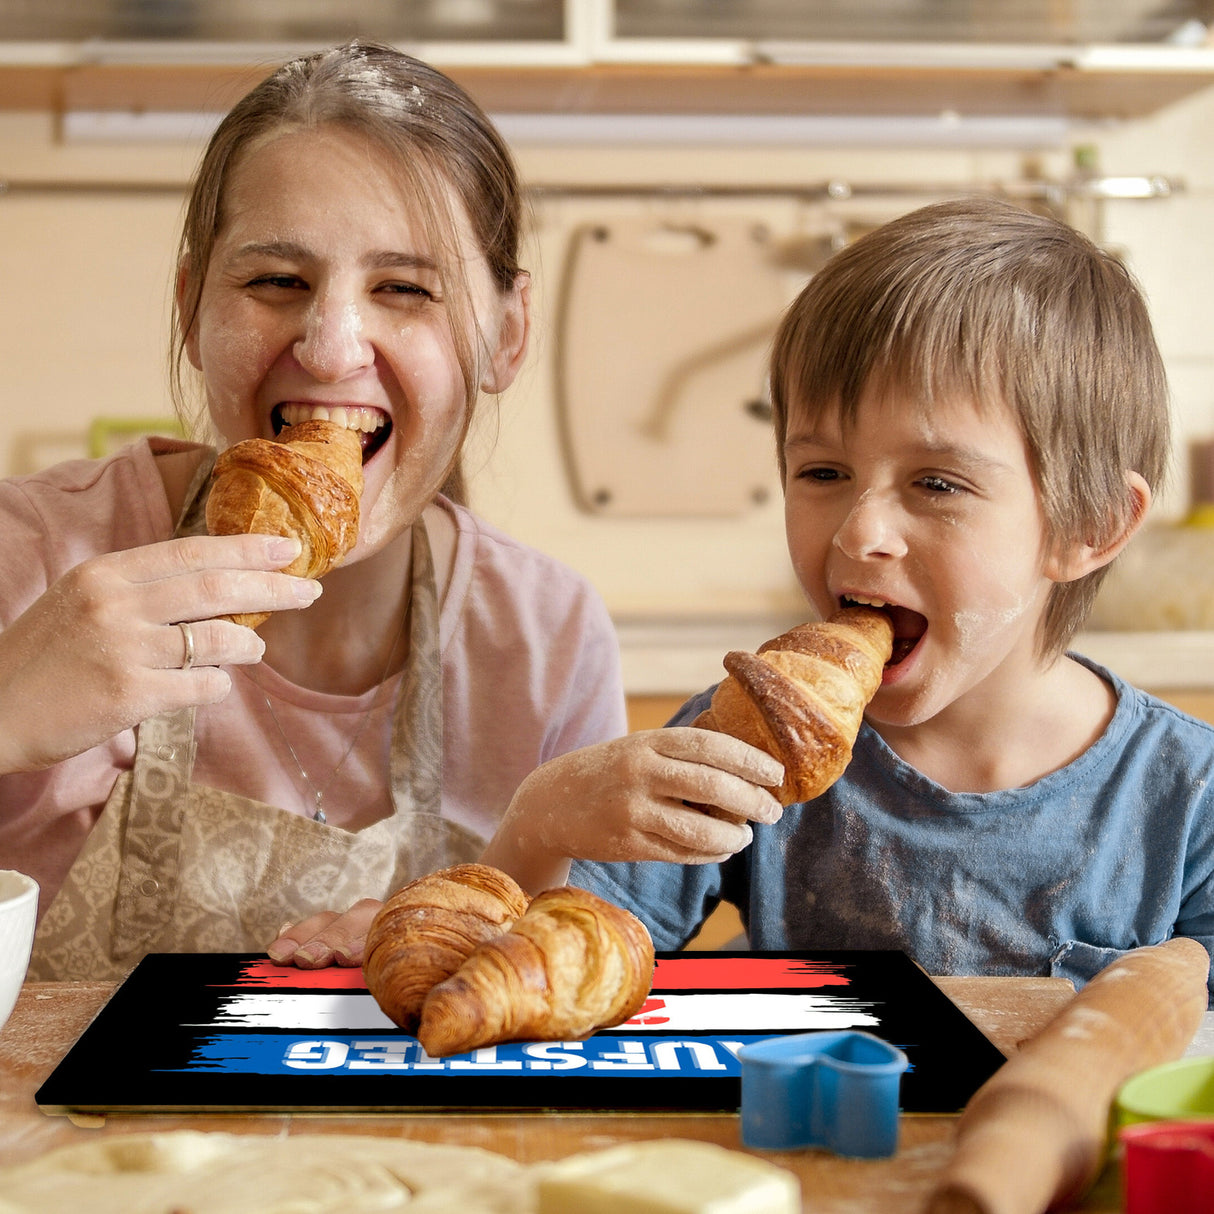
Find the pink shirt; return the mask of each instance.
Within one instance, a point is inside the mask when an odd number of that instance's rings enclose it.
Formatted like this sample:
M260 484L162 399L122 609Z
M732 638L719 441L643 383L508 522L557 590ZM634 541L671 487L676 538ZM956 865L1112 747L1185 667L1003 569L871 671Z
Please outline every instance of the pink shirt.
M576 748L623 734L626 724L616 633L600 597L580 574L492 527L465 509L440 499L458 529L453 568L439 616L444 720L442 813L488 840L521 779L541 762ZM323 694L289 683L266 665L232 668L234 691L223 703L197 709L195 781L302 813L311 813L315 801L287 742L322 791L329 823L355 831L393 811L386 781L392 716L399 676L357 698ZM173 524L153 453L178 447L166 439L135 443L105 461L71 461L35 475L0 482L0 625L7 626L68 569L90 556L169 539ZM43 771L0 776L0 868L18 868L40 881L42 911L49 905L121 771L131 768L135 732L127 730L100 746Z

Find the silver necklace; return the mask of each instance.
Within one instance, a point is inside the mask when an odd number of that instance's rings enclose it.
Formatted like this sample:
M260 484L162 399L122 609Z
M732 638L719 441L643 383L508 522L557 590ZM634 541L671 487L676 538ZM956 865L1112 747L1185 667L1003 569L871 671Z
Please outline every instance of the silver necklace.
M315 803L315 810L312 815L314 820L323 824L328 821L323 805L324 796L345 764L368 725L379 698L378 692L366 710L344 753L322 786L317 786L301 762L276 713L272 702L266 691L257 685L279 734ZM401 623L388 655L387 661L377 687L382 687L387 678L410 611L407 607L402 614Z

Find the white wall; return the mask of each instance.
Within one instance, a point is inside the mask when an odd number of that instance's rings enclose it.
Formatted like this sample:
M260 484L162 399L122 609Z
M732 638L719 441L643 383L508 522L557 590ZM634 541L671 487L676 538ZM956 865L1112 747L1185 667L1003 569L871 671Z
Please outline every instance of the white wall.
M774 616L798 614L799 596L787 568L776 479L768 502L730 518L617 518L593 516L576 507L564 468L554 405L555 312L561 271L572 230L587 220L670 214L709 224L722 215L752 217L785 234L821 222L821 213L776 197L711 204L545 199L537 204L529 261L535 273L538 325L530 362L471 451L475 505L495 522L588 573L619 620L733 617L751 621L758 642ZM5 408L0 411L0 471L21 472L83 449L89 423L97 416L143 417L169 413L165 374L168 288L182 195L151 189L136 195L61 191L0 195L0 363L6 371ZM1102 171L1173 175L1186 181L1186 192L1169 200L1106 203L1104 218L1108 238L1122 247L1149 292L1174 387L1183 440L1214 433L1214 365L1204 333L1214 256L1206 233L1214 223L1214 158L1207 148L1214 107L1214 90L1128 128L1078 133L1098 144ZM524 147L517 149L526 180L541 184L637 182L658 186L700 182L765 185L826 181L950 183L960 189L1019 178L1026 168L1023 154L1005 151L661 147ZM199 148L196 144L131 147L63 146L48 114L0 114L1 174L12 179L184 182ZM1187 492L1183 474L1160 507L1164 517L1182 512ZM1063 148L1038 158L1051 176L1066 172L1070 154ZM727 292L704 303L714 311L731 306ZM909 196L897 209L923 200Z
M1161 506L1161 517L1183 515L1188 503L1189 478L1186 445L1189 440L1214 438L1214 346L1211 342L1210 319L1214 293L1214 148L1209 136L1214 119L1214 90L1208 90L1153 117L1097 136L1102 170L1110 174L1151 171L1182 180L1184 191L1166 202L1138 205L1131 202L1105 203L1105 234L1109 243L1122 249L1146 291L1171 382L1178 435L1173 483Z

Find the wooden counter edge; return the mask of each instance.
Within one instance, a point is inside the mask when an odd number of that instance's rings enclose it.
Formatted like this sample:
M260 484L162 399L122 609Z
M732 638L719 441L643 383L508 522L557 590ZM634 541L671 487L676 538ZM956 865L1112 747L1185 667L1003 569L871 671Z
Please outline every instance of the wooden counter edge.
M1039 1032L1075 996L1075 988L1069 980L1058 978L978 976L931 976L934 983L1006 1057Z

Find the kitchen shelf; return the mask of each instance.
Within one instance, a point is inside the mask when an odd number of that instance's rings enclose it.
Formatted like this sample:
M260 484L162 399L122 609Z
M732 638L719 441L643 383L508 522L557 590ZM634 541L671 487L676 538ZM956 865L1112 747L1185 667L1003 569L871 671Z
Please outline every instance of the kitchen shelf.
M880 65L860 63L708 65L606 64L577 69L545 68L499 73L487 68L450 69L489 110L573 110L583 113L661 113L802 114L864 116L937 114L1051 116L1098 121L1144 116L1214 84L1214 56L1181 70L1130 70L1114 67L991 67Z
M479 64L432 60L469 89L487 110L500 113L669 114L935 115L1060 117L1074 121L1128 120L1148 115L1214 85L1214 52L1205 50L1086 56L1023 63L1001 57L968 65L962 56L945 63L927 56L916 66L906 50L897 62L865 62L862 58L808 63L701 63ZM28 47L0 43L0 110L220 111L227 108L283 57L270 49L232 61L156 61L155 48L143 47L139 62L101 61L85 47Z

